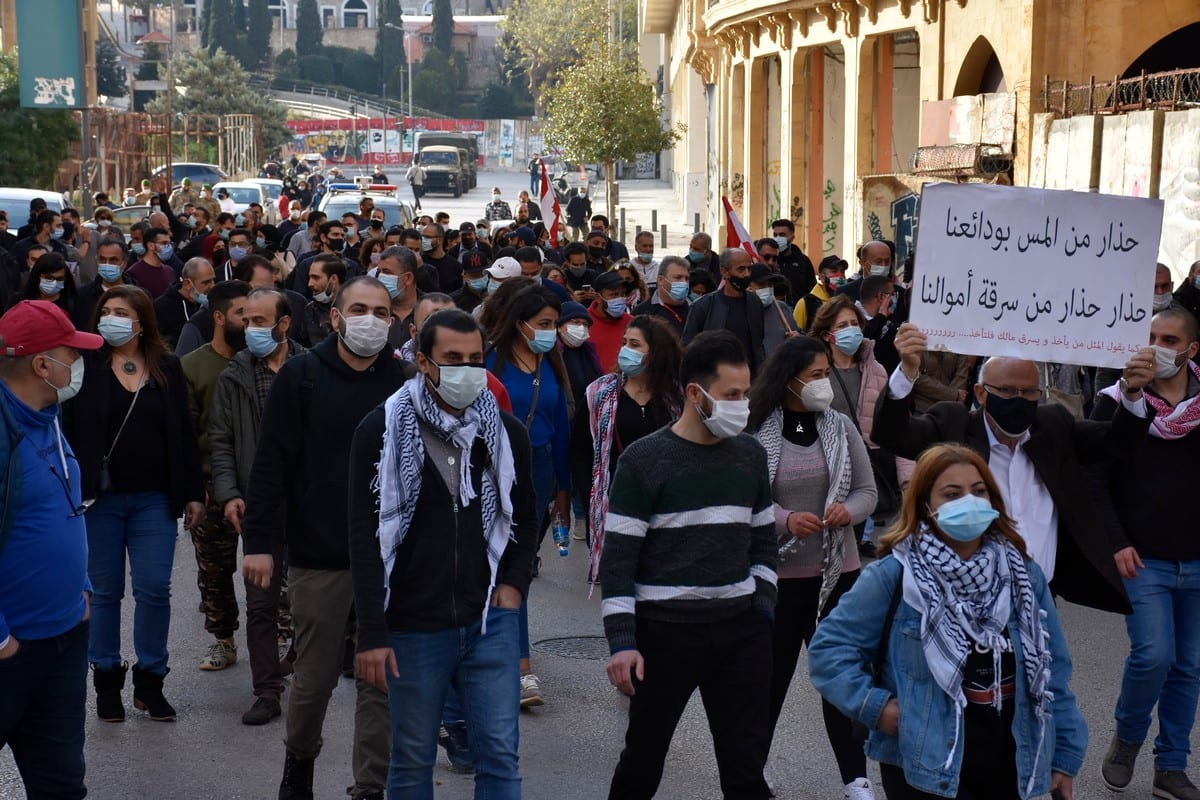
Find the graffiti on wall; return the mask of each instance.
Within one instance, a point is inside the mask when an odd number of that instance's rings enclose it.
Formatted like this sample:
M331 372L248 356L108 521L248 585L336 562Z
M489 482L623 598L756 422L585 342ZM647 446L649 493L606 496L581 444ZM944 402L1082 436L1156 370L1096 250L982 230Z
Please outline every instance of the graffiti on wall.
M901 265L913 248L917 232L921 187L929 179L910 175L889 175L885 176L870 176L862 179L862 188L864 229L862 233L862 242L874 239L892 241L896 246L897 263Z
M823 255L832 253L836 251L838 233L840 226L842 210L839 204L832 199L836 191L836 187L831 179L827 179L823 192L823 197L828 205L828 213L822 221Z
M745 185L744 176L740 173L734 173L731 178L729 202L737 209L741 209L743 205Z

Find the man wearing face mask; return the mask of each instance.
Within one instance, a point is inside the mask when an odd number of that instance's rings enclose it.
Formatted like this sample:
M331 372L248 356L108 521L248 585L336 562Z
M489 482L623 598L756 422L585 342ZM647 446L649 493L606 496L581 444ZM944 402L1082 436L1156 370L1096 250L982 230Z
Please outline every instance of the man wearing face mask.
M591 230L603 233L607 241L605 255L609 259L614 262L630 259L628 250L624 244L613 238L611 226L608 217L603 214L596 214L591 216L590 223Z
M234 635L239 625L239 614L232 578L236 571L237 533L224 519L222 506L217 504L213 493L208 427L217 380L233 358L245 345L245 312L249 286L242 281L227 281L212 288L213 340L182 357L181 363L187 383L189 407L199 446L208 502L204 523L192 531L192 540L196 551L197 581L205 618L205 630L215 638L199 662L200 670L219 671L237 662L237 652Z
M281 241L286 248L288 244L291 236L305 227L302 220L303 212L303 208L301 204L298 200L291 200L289 203L286 217L278 226Z
M607 372L615 368L623 337L632 317L627 307L628 290L619 274L615 271L608 271L595 278L594 288L598 296L587 309L592 322L590 338L596 349L602 369Z
M308 291L308 277L312 260L319 254L330 254L342 258L345 263L348 277L356 277L364 274L363 266L358 260L348 257L347 240L347 227L339 220L328 220L321 223L318 229L317 249L310 251L298 260L291 277L292 289L305 295Z
M1154 292L1152 300L1153 313L1157 313L1166 309L1176 300L1172 293L1173 287L1173 280L1169 267L1159 262L1156 266L1154 282ZM1095 379L1095 391L1099 392L1117 383L1120 377L1120 371L1110 368L1097 368Z
M520 264L522 277L531 278L537 284L543 286L550 291L562 302L566 302L571 299L567 290L559 284L551 281L543 281L542 277L543 263L543 253L537 246L529 245L517 249L513 256Z
M799 304L802 298L807 297L818 285L811 260L794 242L795 236L795 223L790 219L777 219L772 224L772 236L779 250L777 265L780 274L787 278L791 287L787 302L794 306ZM805 329L804 323L798 320L801 330ZM814 310L807 319L815 317Z
M659 261L654 258L654 244L655 240L654 233L650 231L641 231L635 238L635 257L631 262L636 270L640 273L645 283L649 286L657 282L661 266Z
M1151 321L1150 340L1156 363L1153 380L1146 387L1145 398L1156 414L1150 425L1150 435L1141 450L1125 453L1097 473L1093 500L1104 513L1117 567L1124 581L1134 611L1125 619L1130 646L1115 711L1116 731L1102 765L1103 782L1113 791L1124 791L1130 784L1136 758L1150 728L1154 707L1158 707L1159 733L1154 744L1153 796L1188 799L1200 797L1200 792L1186 774L1197 697L1200 693L1200 652L1195 645L1200 609L1195 605L1200 571L1200 549L1196 545L1193 503L1187 502L1200 484L1200 465L1195 456L1200 438L1200 369L1192 361L1199 349L1196 318L1178 305L1158 312ZM1120 385L1100 392L1092 417L1098 420L1115 419L1120 401Z
M692 304L686 321L682 340L686 345L702 331L727 330L734 334L745 348L753 372L765 361L764 339L766 310L758 297L749 291L751 276L751 256L742 248L730 248L723 251L720 257L720 274L723 284L717 291L707 293Z
M170 234L163 228L151 227L144 232L143 237L145 252L141 259L128 268L127 272L134 277L140 287L146 290L152 299L156 299L164 294L169 287L176 281L176 273L169 263L174 255L174 248L170 241Z
M584 305L590 304L596 297L594 283L600 273L588 266L587 261L587 247L581 242L571 242L563 248L564 268L564 278L565 286L570 293L573 300Z
M502 199L501 189L498 187L493 187L491 197L491 201L485 205L484 216L487 221L501 221L514 219L510 205Z
M860 300L864 280L869 277L881 277L891 280L894 276L893 266L894 254L890 245L886 242L878 240L872 240L862 245L859 249L857 255L860 271L836 293L846 294L856 300Z
M636 316L647 315L655 316L665 321L682 337L690 307L688 300L690 290L689 279L689 269L686 260L677 256L666 256L658 267L657 289L651 297L634 308L632 313Z
M744 430L749 414L750 369L740 342L726 331L700 333L685 351L680 370L686 400L679 421L631 444L622 456L612 481L603 553L599 567L604 625L611 653L607 669L609 681L631 699L625 744L611 784L610 798L651 797L657 790L672 734L690 695L700 686L716 750L722 788L728 797L769 797L763 773L770 744L770 684L772 621L776 599L776 544L772 495L765 449Z
M171 349L175 348L182 328L207 304L207 294L215 284L215 275L212 265L205 259L197 257L190 260L184 264L179 285L168 288L166 292L153 303L160 333ZM205 339L211 338L211 317L206 317L201 333Z
M480 796L514 798L520 795L517 749L519 715L518 610L529 587L537 538L536 500L528 476L532 471L529 438L521 422L503 411L487 390L483 332L467 313L452 308L432 314L422 326L417 363L421 373L368 415L355 433L350 462L350 551L359 628L357 667L363 680L389 695L393 741L389 790L393 796L433 790L433 750L443 713L442 698L453 688L470 711L476 766L476 790ZM381 559L381 541L395 558Z
M311 348L327 337L332 329L330 317L333 301L347 277L344 261L339 257L329 254L323 254L313 259L310 267L308 287L313 299L305 306L303 317L304 341Z
M61 431L59 404L76 394L83 382L82 350L96 350L104 342L98 335L76 331L60 308L47 301L21 301L0 318L0 495L11 499L0 508L0 670L4 689L0 693L0 740L17 745L11 748L28 797L84 797L84 744L91 584L88 577L88 549L78 461Z
M421 261L437 271L439 291L449 294L463 286L462 264L447 254L444 247L444 234L440 225L430 224L421 229Z
M769 356L785 339L800 335L791 314L776 297L774 281L779 278L765 263L752 263L750 290L762 305L764 326L763 345L765 354Z
M587 268L598 273L606 272L613 268L614 263L608 256L610 241L603 229L592 229L587 235L585 241L587 257Z
M795 305L794 318L799 330L808 331L821 306L831 298L846 282L846 272L849 263L836 254L823 258L818 268L818 283Z
M1043 392L1036 363L1012 358L990 358L983 364L974 396L980 408L970 411L958 401L937 402L926 414L912 415L913 390L927 346L925 333L906 322L895 339L901 362L878 401L872 437L877 444L903 458L916 459L927 447L944 442L968 445L987 460L1033 560L1043 569L1055 593L1073 602L1102 610L1130 613L1129 600L1115 564L1103 521L1091 496L1084 465L1101 463L1141 447L1153 415L1147 409L1142 390L1154 376L1155 352L1149 347L1138 352L1127 362L1122 379L1120 406L1110 422L1076 421L1062 405L1038 404Z
M472 255L468 254L463 263L463 286L450 295L454 302L456 307L468 313L472 312L482 303L488 292L489 282L489 277L485 269L483 258L479 254Z
M564 211L571 241L576 243L589 227L589 221L592 214L592 208L586 187L579 187L571 196L566 205Z
M77 329L88 331L93 329L95 313L99 299L107 290L120 285L137 285L133 278L125 274L127 259L125 244L122 238L110 237L101 240L97 247L97 278L79 289L76 294L73 321Z
M23 226L22 230L30 228L29 236L19 238L13 246L12 255L18 265L23 265L30 248L40 245L48 251L62 254L67 261L78 261L78 255L73 248L69 248L62 242L63 234L63 223L60 215L52 210L44 209L33 214L30 225Z
M701 232L694 234L689 244L689 251L686 257L692 269L704 269L710 272L714 277L720 275L720 259L717 253L712 250L712 238L708 233Z
M392 300L386 287L373 277L349 279L338 294L330 318L337 335L328 337L311 350L287 361L278 371L264 406L261 429L250 475L243 528L243 573L250 584L269 590L278 564L272 554L279 552L280 519L286 519L289 593L296 639L307 643L297 651L285 740L286 757L278 796L283 800L312 798L314 765L322 747L322 729L328 700L339 679L346 624L355 597L350 569L347 497L350 483L347 469L354 432L363 418L400 387L416 367L394 358L387 339L392 322ZM352 798L381 797L387 778L391 737L386 694L360 678L352 747L355 783Z
M208 432L212 469L212 479L210 516L223 522L222 530L232 533L232 548L222 552L226 559L221 566L221 580L232 591L231 577L236 570L236 536L242 533L246 495L266 397L278 371L286 361L305 350L288 337L290 308L284 296L276 290L254 289L245 300L247 348L237 353L217 381L208 420ZM273 574L270 586L265 589L246 582L246 640L256 701L242 717L243 724L262 725L279 716L284 677L279 648L290 636L290 612L281 604L282 574ZM280 548L272 554L280 564L283 560L282 542L275 542ZM236 600L230 601L236 614Z
M389 345L394 349L400 349L409 339L413 312L424 293L419 290L417 284L417 275L419 268L417 257L410 249L402 246L392 246L382 252L376 278L384 285L392 299L392 312L394 323L389 330L388 337Z

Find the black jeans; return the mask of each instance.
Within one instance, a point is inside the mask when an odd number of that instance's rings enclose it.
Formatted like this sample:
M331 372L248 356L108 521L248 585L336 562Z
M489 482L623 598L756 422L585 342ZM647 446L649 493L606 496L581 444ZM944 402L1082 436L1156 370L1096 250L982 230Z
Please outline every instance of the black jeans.
M639 618L637 624L638 648L645 661L643 681L634 680L635 694L631 699L625 744L609 792L609 800L640 800L653 797L661 781L665 758L676 726L696 688L700 690L714 744L723 795L727 800L759 800L771 796L762 775L769 748L769 678L771 666L771 636L769 619L751 608L733 618L712 624L667 623Z
M1019 800L1014 762L1011 770L1002 770L998 773L991 772L980 775L969 775L964 771L960 776L959 790L955 800ZM880 763L881 777L887 800L945 800L939 796L918 790L908 785L901 767L894 765Z
M19 641L18 653L0 662L0 748L7 744L11 749L28 797L40 800L74 800L85 797L84 727L85 723L88 657L88 622L84 621L61 635L47 639Z
M797 665L800 650L811 641L818 623L817 609L822 578L785 578L778 581L778 596L773 635L773 668L771 679L770 729L772 738ZM827 701L822 700L822 712L826 730L844 784L866 776L866 758L861 740L853 736L853 722ZM856 581L861 571L855 570L841 575L824 608L821 617L827 616Z

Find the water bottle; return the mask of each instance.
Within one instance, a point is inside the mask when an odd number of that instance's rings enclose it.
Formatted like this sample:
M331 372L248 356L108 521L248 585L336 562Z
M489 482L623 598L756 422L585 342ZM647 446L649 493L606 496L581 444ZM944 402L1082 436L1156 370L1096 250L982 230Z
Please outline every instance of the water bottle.
M568 554L568 549L570 538L570 532L567 524L559 512L555 512L552 518L552 533L554 541L558 549L560 557L566 557Z

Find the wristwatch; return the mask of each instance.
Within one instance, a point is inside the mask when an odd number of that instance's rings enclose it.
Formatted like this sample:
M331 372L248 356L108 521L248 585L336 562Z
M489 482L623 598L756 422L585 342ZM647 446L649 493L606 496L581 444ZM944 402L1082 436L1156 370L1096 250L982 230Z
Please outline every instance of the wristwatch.
M1130 386L1124 376L1119 378L1118 384L1121 392L1127 396L1132 396L1142 393L1140 388L1135 389Z

